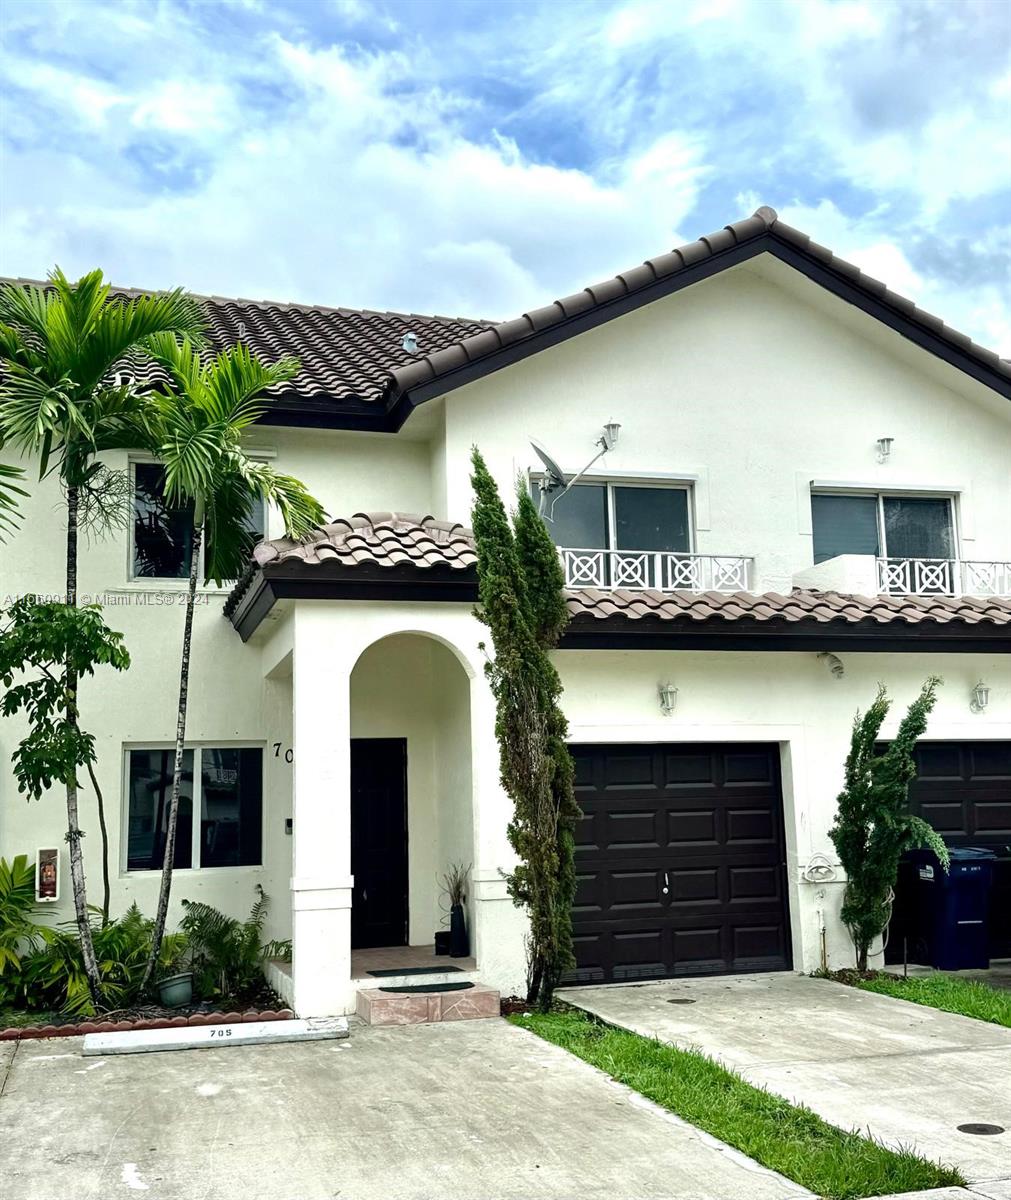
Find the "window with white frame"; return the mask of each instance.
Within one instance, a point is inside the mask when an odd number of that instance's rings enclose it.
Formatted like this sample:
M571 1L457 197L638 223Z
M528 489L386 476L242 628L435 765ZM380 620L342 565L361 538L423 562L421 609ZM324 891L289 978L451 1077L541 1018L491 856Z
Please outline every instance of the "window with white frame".
M254 866L262 863L262 797L263 753L260 747L201 747L185 749L181 779L174 866L178 869ZM126 866L127 871L161 870L173 775L174 749L133 748L127 751Z
M152 462L135 462L133 466L134 496L131 568L133 578L172 579L187 579L190 570L193 528L192 523L192 505L172 506L165 499L165 471L160 464ZM253 546L266 535L266 512L262 498L254 497L243 522L250 556Z
M548 527L554 542L558 547L605 550L689 553L692 548L689 490L685 485L664 486L621 482L576 483L569 491L555 499ZM537 482L533 485L533 495L537 497Z
M841 555L872 555L883 558L908 559L953 559L957 558L953 499L949 496L932 496L879 493L845 493L813 492L811 498L815 565Z

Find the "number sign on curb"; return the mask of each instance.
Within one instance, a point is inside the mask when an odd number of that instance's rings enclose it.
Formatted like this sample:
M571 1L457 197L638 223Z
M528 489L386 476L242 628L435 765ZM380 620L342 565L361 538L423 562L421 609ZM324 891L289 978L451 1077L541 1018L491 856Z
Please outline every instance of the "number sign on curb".
M83 1055L94 1056L176 1050L187 1050L229 1045L247 1045L348 1038L349 1034L347 1018L342 1017L280 1021L254 1021L237 1024L225 1024L87 1034L84 1039Z

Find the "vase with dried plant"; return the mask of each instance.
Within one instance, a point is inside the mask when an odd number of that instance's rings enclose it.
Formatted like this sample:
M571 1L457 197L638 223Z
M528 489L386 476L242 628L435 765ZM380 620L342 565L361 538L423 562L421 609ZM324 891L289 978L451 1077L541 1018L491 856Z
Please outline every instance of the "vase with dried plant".
M467 891L472 864L452 863L441 877L441 886L449 906L450 933L449 946L450 957L468 957L470 953L470 945L464 906L467 900Z

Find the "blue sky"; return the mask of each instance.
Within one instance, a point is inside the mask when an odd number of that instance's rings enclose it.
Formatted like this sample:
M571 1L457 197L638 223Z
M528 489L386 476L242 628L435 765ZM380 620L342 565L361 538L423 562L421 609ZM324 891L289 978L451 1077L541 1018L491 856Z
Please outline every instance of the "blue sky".
M56 263L74 275L99 264L115 282L152 288L181 284L201 293L500 318L534 307L770 204L793 224L987 345L1011 355L1011 6L1001 0L547 0L388 0L7 0L3 10L0 273L40 277Z

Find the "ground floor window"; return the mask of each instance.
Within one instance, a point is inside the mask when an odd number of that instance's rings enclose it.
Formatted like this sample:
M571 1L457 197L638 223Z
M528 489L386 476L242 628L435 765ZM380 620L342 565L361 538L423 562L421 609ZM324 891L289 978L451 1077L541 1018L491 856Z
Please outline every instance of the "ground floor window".
M262 750L258 748L228 748L203 747L184 750L174 865L177 869L260 865L262 858ZM127 870L160 870L164 854L165 834L172 785L174 749L128 749L127 754Z

